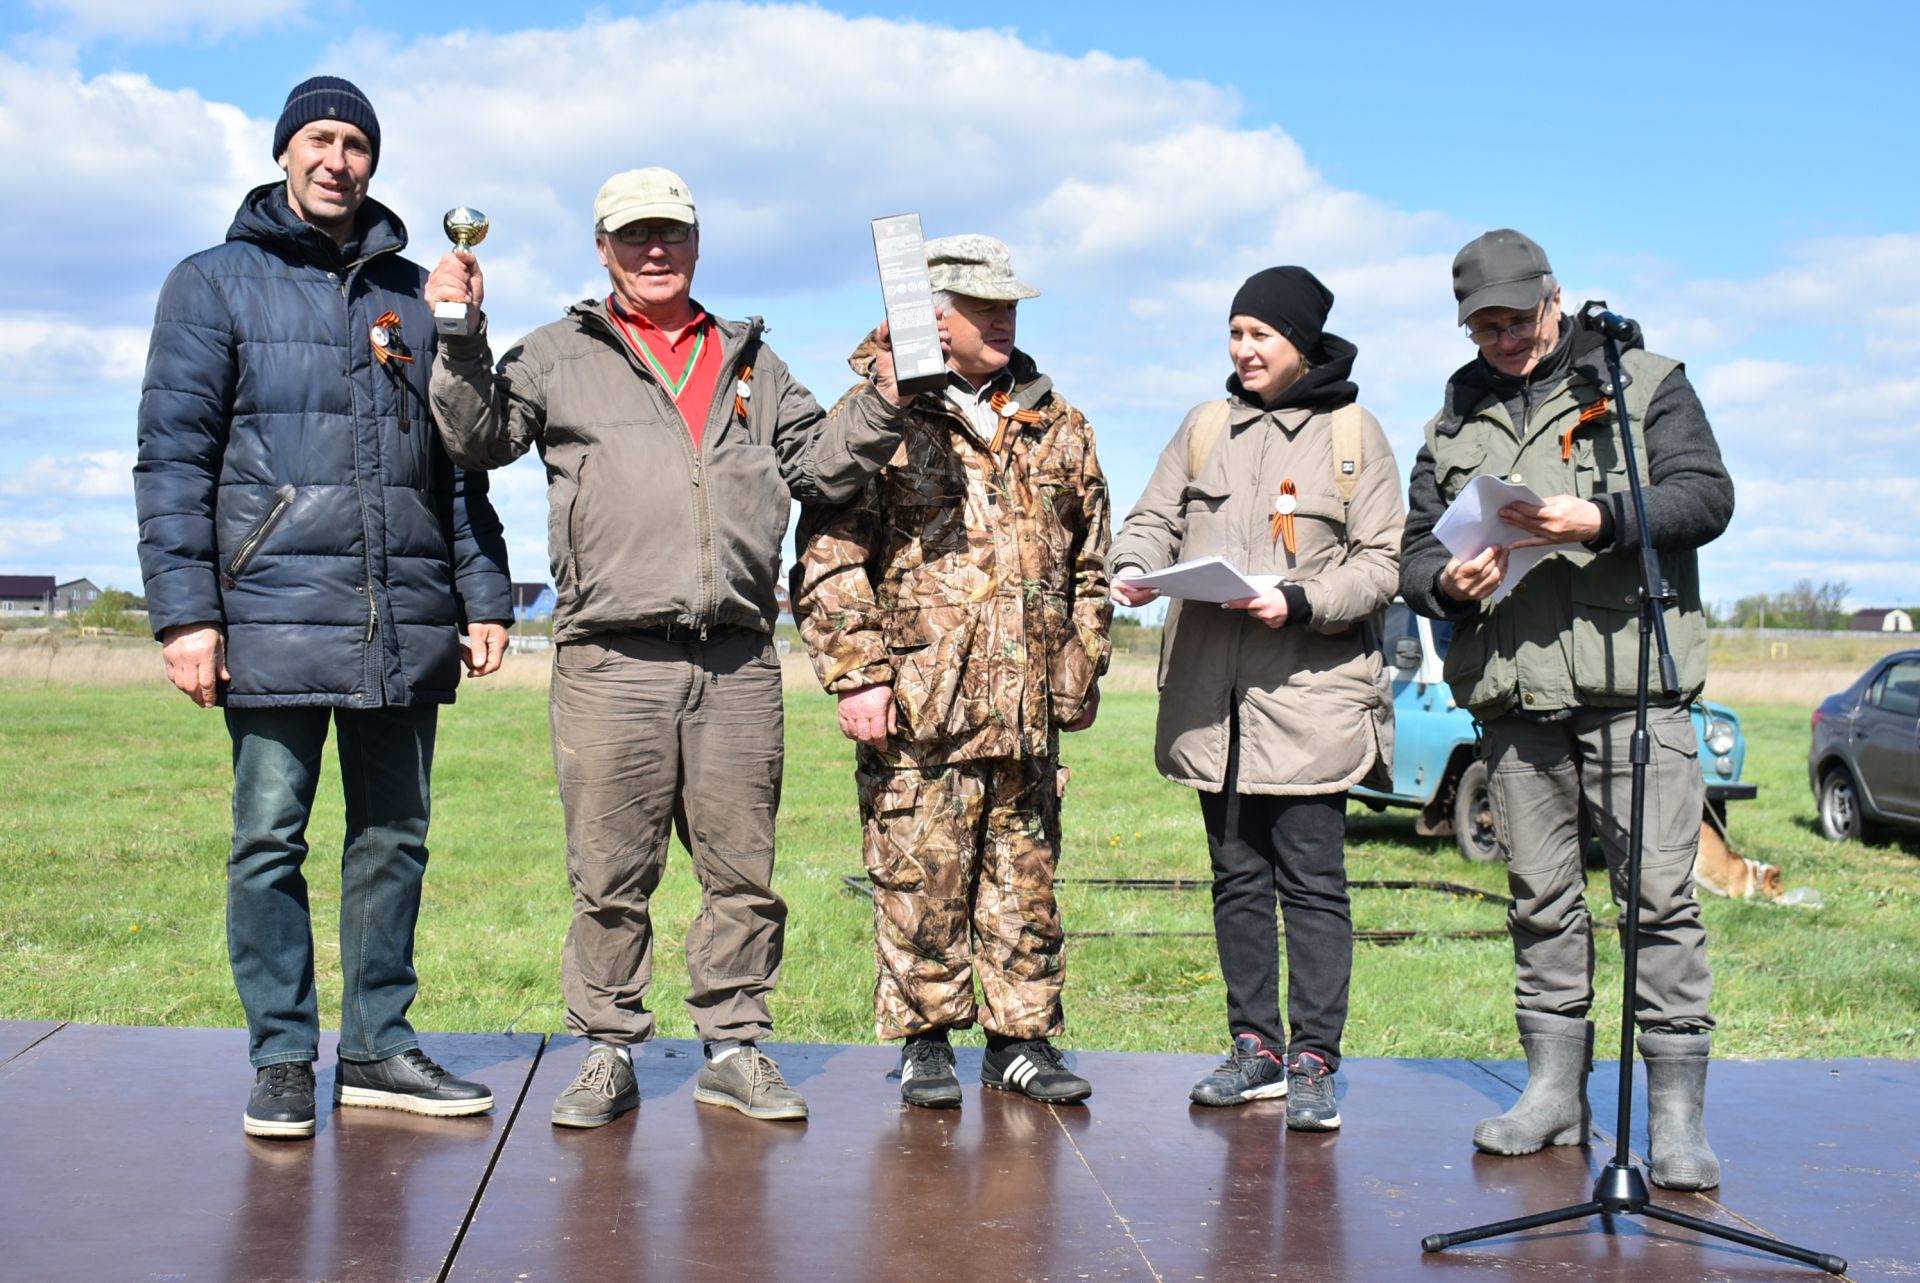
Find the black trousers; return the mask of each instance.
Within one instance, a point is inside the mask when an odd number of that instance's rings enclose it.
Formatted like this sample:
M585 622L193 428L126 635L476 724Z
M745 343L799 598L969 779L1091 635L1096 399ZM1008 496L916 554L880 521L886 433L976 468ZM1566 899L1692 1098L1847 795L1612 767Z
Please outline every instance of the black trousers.
M1285 1045L1287 1057L1311 1050L1337 1070L1348 1006L1352 961L1352 922L1344 859L1346 792L1306 797L1238 794L1239 739L1237 729L1231 740L1224 791L1199 794L1212 862L1216 946L1227 990L1231 1034L1254 1033L1271 1049ZM1278 1006L1279 952L1276 900L1286 928L1289 1038L1281 1025Z

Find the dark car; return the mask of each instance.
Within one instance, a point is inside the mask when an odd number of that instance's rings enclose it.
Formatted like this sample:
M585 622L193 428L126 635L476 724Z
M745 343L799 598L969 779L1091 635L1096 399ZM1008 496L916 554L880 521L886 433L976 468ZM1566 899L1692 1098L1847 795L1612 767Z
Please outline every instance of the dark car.
M1879 660L1845 691L1825 699L1813 713L1808 776L1817 801L1822 833L1831 841L1863 840L1880 824L1920 830L1920 650L1902 650Z

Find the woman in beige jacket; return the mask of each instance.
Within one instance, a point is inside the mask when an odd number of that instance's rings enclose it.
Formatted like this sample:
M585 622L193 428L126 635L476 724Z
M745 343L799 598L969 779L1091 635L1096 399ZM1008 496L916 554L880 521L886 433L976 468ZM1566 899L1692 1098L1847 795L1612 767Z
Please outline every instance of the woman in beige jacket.
M1199 790L1212 865L1216 941L1227 989L1232 1050L1190 1093L1197 1104L1219 1106L1288 1095L1287 1125L1295 1130L1331 1131L1341 1125L1334 1091L1351 974L1352 929L1344 863L1346 790L1358 783L1386 784L1391 766L1391 703L1374 620L1395 592L1403 511L1398 470L1378 421L1355 404L1354 345L1323 330L1333 294L1305 268L1286 266L1262 270L1242 285L1229 310L1230 395L1188 412L1111 549L1115 601L1137 607L1158 595L1127 578L1200 557L1221 556L1249 576L1279 576L1276 587L1227 604L1171 601L1163 635L1156 759L1164 776ZM1286 924L1289 1028L1279 1016L1276 896Z

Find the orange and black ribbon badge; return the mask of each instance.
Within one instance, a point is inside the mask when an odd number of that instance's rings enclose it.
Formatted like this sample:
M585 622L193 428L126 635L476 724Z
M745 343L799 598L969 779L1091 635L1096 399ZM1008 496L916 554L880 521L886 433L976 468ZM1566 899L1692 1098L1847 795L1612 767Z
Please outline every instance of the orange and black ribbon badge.
M736 384L733 410L736 415L743 423L748 419L747 403L751 395L750 381L752 374L752 366L748 365L741 368Z
M1271 520L1271 530L1274 543L1283 542L1288 553L1294 555L1297 551L1295 516L1297 508L1297 486L1290 477L1282 481L1274 506L1274 513Z
M996 455L1002 450L1009 424L1016 422L1027 425L1040 423L1044 416L1037 410L1019 409L1005 391L996 391L990 399L990 406L1000 418L990 448ZM1008 405L1015 405L1015 409L1009 410Z
M1603 397L1582 408L1576 422L1568 427L1562 438L1563 462L1570 460L1573 437L1576 431L1584 425L1604 418L1608 412L1607 398Z
M401 345L400 329L401 321L397 314L389 310L378 317L370 331L372 349L377 361L384 366L390 361L412 363L415 358L398 350Z

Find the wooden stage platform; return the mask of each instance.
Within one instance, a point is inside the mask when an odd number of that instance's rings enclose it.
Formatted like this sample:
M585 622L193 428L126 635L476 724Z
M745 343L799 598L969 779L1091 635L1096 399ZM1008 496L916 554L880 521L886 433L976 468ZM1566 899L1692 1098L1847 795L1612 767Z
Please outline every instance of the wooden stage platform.
M1515 1099L1524 1067L1516 1062L1349 1060L1340 1075L1343 1132L1289 1135L1277 1101L1218 1112L1189 1107L1186 1090L1218 1057L1082 1052L1072 1060L1096 1085L1088 1106L1055 1109L978 1088L979 1048L961 1049L964 1108L946 1113L902 1107L890 1048L782 1044L771 1049L813 1110L805 1124L761 1123L692 1102L697 1043L656 1041L638 1059L642 1108L595 1132L552 1128L547 1109L577 1068L582 1048L564 1036L430 1035L427 1050L458 1073L487 1082L499 1103L491 1116L436 1121L385 1110L331 1110L333 1044L322 1045L319 1134L308 1143L249 1140L240 1125L249 1080L243 1032L0 1022L0 1283L322 1280L530 1283L638 1280L1201 1280L1778 1280L1829 1278L1804 1266L1635 1217L1589 1221L1423 1255L1421 1236L1586 1200L1612 1140L1510 1160L1475 1155L1471 1124ZM1848 1258L1853 1280L1920 1279L1920 1061L1716 1061L1707 1120L1726 1175L1713 1197L1656 1193L1657 1203ZM1613 1066L1592 1076L1596 1124L1611 1127Z

